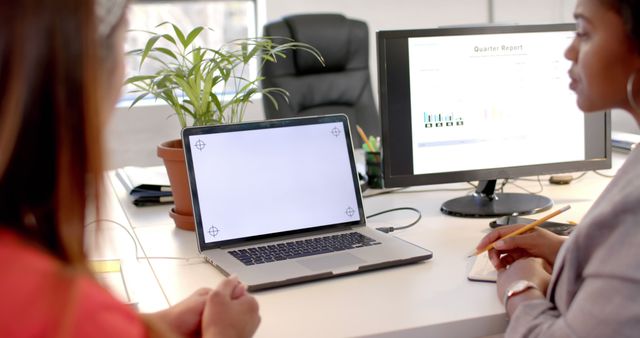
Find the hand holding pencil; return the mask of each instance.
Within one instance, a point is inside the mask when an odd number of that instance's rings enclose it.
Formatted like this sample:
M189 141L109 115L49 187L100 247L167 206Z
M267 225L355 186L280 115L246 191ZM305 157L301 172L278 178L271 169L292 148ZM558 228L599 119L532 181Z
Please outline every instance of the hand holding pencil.
M484 237L477 246L475 252L469 256L477 255L489 250L489 257L493 265L498 269L504 268L520 258L529 257L537 257L541 258L551 265L553 265L558 251L566 237L557 235L549 231L542 229L530 231L550 219L569 209L570 205L557 210L538 220L526 225L519 225L501 226Z

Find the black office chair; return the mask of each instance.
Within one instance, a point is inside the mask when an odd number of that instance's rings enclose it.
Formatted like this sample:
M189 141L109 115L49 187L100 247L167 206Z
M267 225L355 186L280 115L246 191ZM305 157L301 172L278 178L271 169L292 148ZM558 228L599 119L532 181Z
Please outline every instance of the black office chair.
M354 146L363 143L354 128L357 123L368 135L380 136L380 121L373 97L369 72L368 27L364 22L347 18L338 14L307 14L286 17L280 21L270 23L264 26L264 36L285 37L309 44L318 49L325 60L325 67L310 53L300 50L287 51L287 57L279 59L276 63L267 62L262 69L265 78L262 82L263 88L276 87L282 88L290 93L289 104L282 97L276 96L278 110L269 99L263 99L265 114L267 119L340 113L346 114L349 118Z

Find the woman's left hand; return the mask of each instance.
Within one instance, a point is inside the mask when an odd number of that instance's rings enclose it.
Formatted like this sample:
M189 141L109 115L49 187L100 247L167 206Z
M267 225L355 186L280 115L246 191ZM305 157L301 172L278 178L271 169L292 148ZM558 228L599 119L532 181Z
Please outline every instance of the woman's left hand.
M535 298L544 298L550 281L550 275L545 268L545 263L542 259L536 258L524 258L516 261L507 268L498 271L497 288L498 295L502 301L507 288L511 286L515 282L519 280L526 280L531 282L537 287L540 292ZM509 302L509 307L515 309L520 301L525 300L532 298L530 297L526 299L521 296L519 301L514 301L515 306L511 306L512 299Z

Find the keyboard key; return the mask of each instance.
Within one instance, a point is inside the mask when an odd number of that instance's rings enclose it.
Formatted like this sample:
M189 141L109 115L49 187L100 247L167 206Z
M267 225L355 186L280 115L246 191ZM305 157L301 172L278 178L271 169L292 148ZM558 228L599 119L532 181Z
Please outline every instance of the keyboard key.
M246 265L252 265L316 255L340 251L381 244L375 240L356 232L339 234L275 244L261 246L244 249L234 250L228 251L228 253Z

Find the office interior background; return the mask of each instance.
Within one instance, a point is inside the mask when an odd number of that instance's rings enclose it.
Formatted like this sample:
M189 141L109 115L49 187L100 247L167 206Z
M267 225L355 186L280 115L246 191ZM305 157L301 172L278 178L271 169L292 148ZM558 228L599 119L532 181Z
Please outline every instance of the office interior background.
M207 22L195 24L210 26L213 30L212 41L221 43L245 35L261 35L263 24L290 15L308 13L337 13L367 22L369 29L369 55L372 87L377 104L378 83L375 32L382 30L433 28L443 26L496 24L538 24L572 22L576 0L359 0L238 0L162 1L136 0L130 18L130 29L144 29L167 20L183 20L174 16L181 11L172 10L174 17L166 18L162 12L152 12L152 7L160 5L187 6L191 4L211 4L208 15L198 14L200 21L204 17ZM177 120L168 106L159 101L150 100L129 109L130 100L125 95L118 105L107 128L106 142L109 156L108 163L109 169L130 165L140 166L161 165L161 160L155 155L155 146L161 142L179 137L180 128ZM613 111L613 130L640 133L636 124L627 113ZM247 109L245 121L265 119L262 104L258 97ZM189 11L185 10L183 15L188 17ZM135 67L136 62L129 61Z

